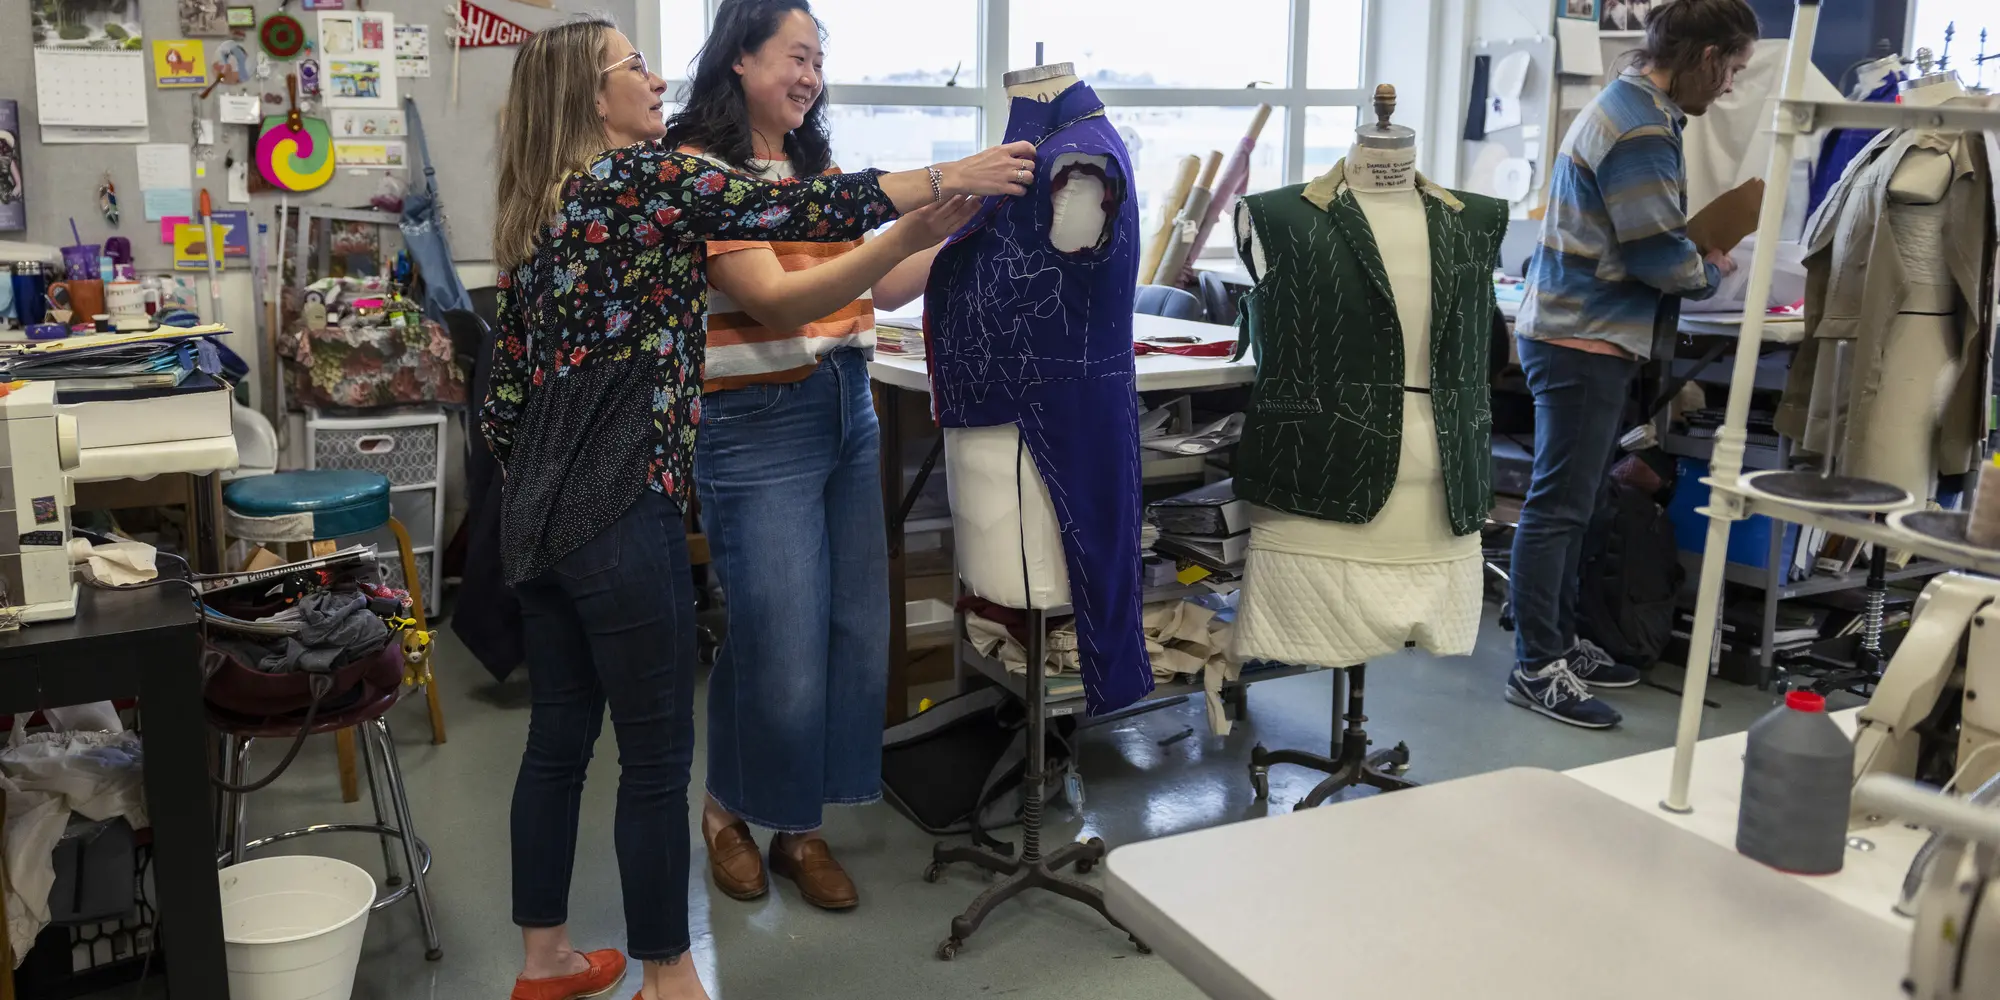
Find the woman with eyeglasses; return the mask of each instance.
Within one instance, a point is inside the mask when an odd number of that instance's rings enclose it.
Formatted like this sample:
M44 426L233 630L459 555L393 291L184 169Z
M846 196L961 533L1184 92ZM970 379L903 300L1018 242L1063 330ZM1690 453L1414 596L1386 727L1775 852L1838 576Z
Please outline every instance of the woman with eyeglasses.
M710 557L725 591L727 633L708 688L708 792L702 820L711 876L722 893L742 901L768 892L767 866L748 827L772 829L768 871L795 881L805 901L822 909L847 910L860 902L857 889L819 832L825 805L861 805L879 800L889 627L885 517L880 485L879 433L867 372L876 308L895 309L921 295L939 242L973 217L977 199L950 199L907 216L873 239L833 243L734 241L709 243L709 339L695 477ZM805 0L725 0L695 65L683 110L668 121L667 144L767 181L834 173L827 127L821 27Z
M690 495L704 349L705 242L711 239L850 241L899 215L958 195L1021 194L1032 177L1032 148L1023 142L924 170L772 182L749 179L661 145L664 83L609 20L585 17L536 33L518 53L502 124L495 249L501 292L491 391L483 406L482 427L504 469L502 564L523 605L532 701L528 736L511 807L513 921L523 929L525 960L512 1000L566 1000L609 993L625 975L625 957L614 949L584 954L573 948L565 926L582 786L607 705L619 748L620 780L614 828L630 954L645 966L640 1000L706 998L688 952L688 800L696 658L693 590L681 512Z

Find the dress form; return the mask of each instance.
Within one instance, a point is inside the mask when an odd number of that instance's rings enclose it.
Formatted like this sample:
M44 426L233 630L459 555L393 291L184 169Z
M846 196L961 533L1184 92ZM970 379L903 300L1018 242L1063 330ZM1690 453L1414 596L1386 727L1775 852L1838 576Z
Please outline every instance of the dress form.
M1850 474L1899 486L1918 499L1934 499L1940 462L1937 444L1940 427L1969 420L1971 415L1954 412L1953 393L1967 362L1960 335L1957 298L1939 246L1945 226L1945 197L1953 180L1951 155L1935 149L1915 148L1904 157L1890 180L1885 215L1909 281L1901 308L1891 321L1881 364L1880 405L1871 413L1872 427L1860 448L1843 461ZM1926 74L1903 91L1903 104L1932 107L1966 94L1954 73ZM1822 353L1814 378L1833 393L1838 354Z
M1366 524L1340 523L1252 505L1250 548L1233 660L1263 659L1341 667L1401 649L1412 640L1439 653L1469 653L1476 630L1479 604L1479 535L1455 536L1450 525L1431 395L1406 391L1397 474L1386 505ZM1377 95L1378 122L1362 128L1340 169L1376 240L1403 337L1404 386L1420 390L1430 387L1433 265L1425 202L1417 184L1415 132L1388 122L1394 98ZM1291 627L1287 620L1310 612L1304 607L1279 608L1276 603L1303 594L1321 603L1318 614L1348 616L1354 623L1339 636L1314 636ZM1240 246L1248 245L1251 274L1266 274L1267 261L1246 204L1239 202L1235 217ZM1367 606L1378 603L1396 605L1386 617L1376 621ZM1411 615L1411 595L1420 596L1428 612Z
M1002 606L1045 608L1072 603L1064 550L1051 495L1029 452L1021 446L1019 429L1014 423L982 427L950 427L943 429L947 466L947 490L954 523L954 543L958 572L972 593ZM1059 251L1073 252L1096 246L1110 220L1101 174L1077 173L1060 188L1047 194L1051 201L1050 241ZM1050 102L1079 81L1067 62L1008 72L1004 78L1008 98ZM1071 163L1089 163L1101 169L1109 162L1105 157L1073 155L1058 157L1047 176L1056 176Z

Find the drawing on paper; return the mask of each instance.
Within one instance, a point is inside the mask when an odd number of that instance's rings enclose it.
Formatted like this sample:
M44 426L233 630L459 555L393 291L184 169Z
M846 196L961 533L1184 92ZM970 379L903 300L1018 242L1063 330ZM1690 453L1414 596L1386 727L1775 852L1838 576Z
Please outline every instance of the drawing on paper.
M341 142L335 144L335 160L342 167L399 169L405 166L405 144L400 141L383 142Z
M356 44L356 35L354 22L347 18L322 18L320 25L321 31L321 51L326 54L342 54L354 51Z
M181 34L191 36L227 36L231 34L227 11L223 0L178 0L177 5Z
M364 50L381 50L385 47L384 26L380 19L372 18L363 18L360 23L359 42L359 47Z
M378 99L382 98L381 85L381 63L373 60L330 61L327 79L322 84L328 97L339 99Z
M39 48L61 48L140 51L143 46L138 0L32 0L31 28L34 45Z
M402 110L368 110L336 109L331 112L331 128L336 139L400 136L406 134Z

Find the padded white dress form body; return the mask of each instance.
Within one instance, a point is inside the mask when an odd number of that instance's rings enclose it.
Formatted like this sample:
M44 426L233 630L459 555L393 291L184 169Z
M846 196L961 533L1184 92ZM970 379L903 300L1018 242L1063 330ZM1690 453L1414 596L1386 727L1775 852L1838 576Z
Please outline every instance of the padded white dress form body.
M1455 536L1449 527L1431 396L1406 392L1397 481L1382 511L1367 524L1344 524L1255 506L1231 658L1343 668L1403 649L1407 641L1448 656L1470 653L1476 640L1482 596L1479 536ZM1430 386L1431 258L1424 204L1414 186L1372 191L1358 186L1352 189L1375 235L1404 336L1405 386ZM1265 273L1264 253L1248 223L1248 210L1239 203L1237 226L1250 239L1253 274Z
M1049 490L1026 449L1020 446L1018 426L1005 424L986 427L943 429L947 467L947 490L954 523L954 548L958 573L970 593L1009 608L1047 608L1071 603L1064 549ZM1076 251L1096 245L1108 221L1103 181L1089 175L1075 175L1064 187L1052 193L1051 243L1059 250ZM1048 101L1076 80L1071 76L1032 85L1028 94L1008 93ZM1063 166L1076 161L1107 167L1107 158L1070 154L1059 158L1047 175L1055 176Z

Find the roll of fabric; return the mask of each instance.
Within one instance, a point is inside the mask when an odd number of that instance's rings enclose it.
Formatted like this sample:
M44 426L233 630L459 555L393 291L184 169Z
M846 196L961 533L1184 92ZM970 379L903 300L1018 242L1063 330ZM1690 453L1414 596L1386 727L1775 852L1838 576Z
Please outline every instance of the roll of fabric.
M1186 201L1202 165L1200 156L1189 154L1180 161L1175 181L1164 199L1158 228L1150 241L1142 258L1138 273L1144 282L1150 282L1164 256Z
M1262 104L1256 110L1249 128L1211 188L1210 202L1202 214L1181 272L1179 283L1190 287L1195 281L1193 266L1205 246L1212 228L1221 214L1232 209L1236 199L1247 192L1251 156L1272 110L1270 105Z
M1149 283L1178 286L1184 269L1191 255L1195 235L1211 201L1212 186L1221 163L1222 152L1211 151L1196 182L1190 190L1186 201L1170 235L1165 252Z

